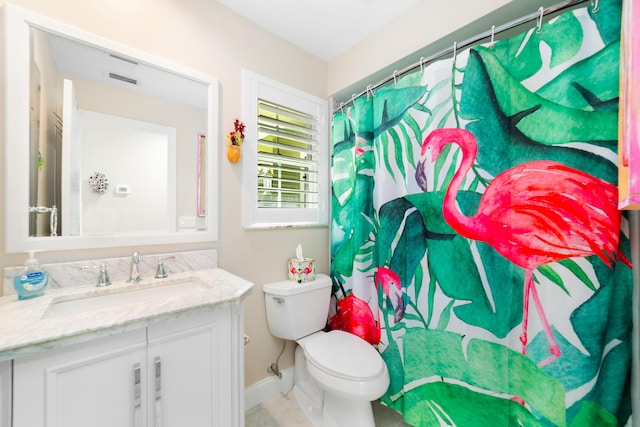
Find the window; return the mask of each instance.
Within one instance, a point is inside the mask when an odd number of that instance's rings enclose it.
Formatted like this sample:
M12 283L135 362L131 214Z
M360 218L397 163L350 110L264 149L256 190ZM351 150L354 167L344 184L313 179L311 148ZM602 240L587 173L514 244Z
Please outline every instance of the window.
M327 101L246 71L243 73L244 103L243 117L246 124L245 139L243 146L243 198L244 202L243 213L244 226L248 228L260 228L286 226L328 225L328 146Z

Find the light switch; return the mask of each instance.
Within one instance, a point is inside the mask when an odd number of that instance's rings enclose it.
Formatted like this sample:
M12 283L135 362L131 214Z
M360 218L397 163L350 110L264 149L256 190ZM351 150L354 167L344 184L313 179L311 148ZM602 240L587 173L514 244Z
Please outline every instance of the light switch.
M196 224L196 220L195 216L180 216L178 221L178 225L180 229L195 229Z
M122 184L116 184L114 188L114 193L117 195L127 195L131 193L131 187L130 185Z

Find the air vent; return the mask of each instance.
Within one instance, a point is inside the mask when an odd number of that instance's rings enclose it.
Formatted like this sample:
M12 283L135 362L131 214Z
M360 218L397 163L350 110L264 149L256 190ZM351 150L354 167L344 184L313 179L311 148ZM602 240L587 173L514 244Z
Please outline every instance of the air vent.
M134 85L138 85L138 81L135 79L110 72L109 75L110 78L118 80L124 82Z
M123 57L113 54L109 54L111 57L131 64L138 65L138 61L137 63L135 60L133 60Z

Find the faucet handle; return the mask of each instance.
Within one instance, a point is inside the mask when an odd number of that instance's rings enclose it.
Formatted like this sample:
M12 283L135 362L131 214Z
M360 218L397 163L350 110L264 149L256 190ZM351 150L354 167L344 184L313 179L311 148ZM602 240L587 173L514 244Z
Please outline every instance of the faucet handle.
M104 287L110 285L111 283L108 273L106 264L101 264L99 265L94 265L90 266L86 265L80 267L81 270L94 269L100 268L100 270L96 287Z
M131 262L130 275L127 281L129 283L137 283L143 280L139 272L139 264L141 260L141 256L138 251L134 251L132 255Z
M164 265L164 260L172 259L176 257L174 256L171 256L167 257L163 257L158 259L158 261L156 273L155 278L164 278L168 277L168 274Z

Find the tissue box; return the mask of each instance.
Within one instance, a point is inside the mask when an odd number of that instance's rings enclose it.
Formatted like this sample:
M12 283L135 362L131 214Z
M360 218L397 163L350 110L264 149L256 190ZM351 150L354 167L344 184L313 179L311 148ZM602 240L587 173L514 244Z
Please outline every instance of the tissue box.
M297 259L298 258L289 259L288 266L288 279L300 283L307 282L315 280L315 273L314 260L309 258Z

